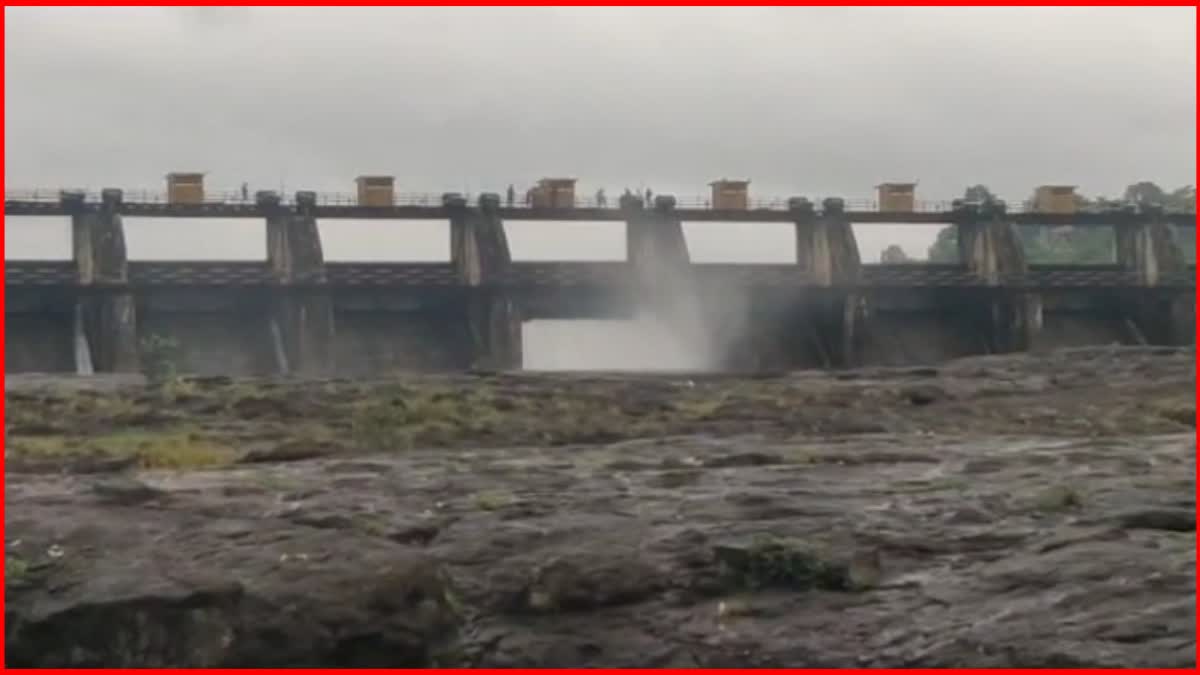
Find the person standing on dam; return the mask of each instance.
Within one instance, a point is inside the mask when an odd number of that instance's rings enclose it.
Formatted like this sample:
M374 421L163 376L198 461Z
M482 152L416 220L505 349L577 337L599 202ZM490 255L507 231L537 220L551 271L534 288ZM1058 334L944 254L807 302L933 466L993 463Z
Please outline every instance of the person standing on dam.
M506 194L506 202L508 207L513 207L515 202L515 190L514 185L510 184L507 189Z

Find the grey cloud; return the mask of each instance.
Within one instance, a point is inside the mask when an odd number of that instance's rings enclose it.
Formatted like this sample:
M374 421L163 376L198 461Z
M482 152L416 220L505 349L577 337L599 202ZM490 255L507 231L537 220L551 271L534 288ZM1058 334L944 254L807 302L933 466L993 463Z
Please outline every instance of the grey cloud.
M199 6L195 7L180 7L170 8L170 11L174 12L178 19L186 25L203 30L219 29L246 24L253 18L253 9L249 7L231 6Z
M576 175L588 187L650 184L658 190L697 195L713 177L749 176L757 193L866 195L878 180L914 179L926 198L951 198L968 183L984 182L1011 199L1022 199L1036 183L1068 181L1092 193L1111 194L1144 177L1172 186L1192 182L1195 170L1195 8L1092 9L520 8L109 9L11 8L6 11L6 181L9 186L102 185L158 187L166 170L205 169L217 187L242 183L348 191L355 174L392 172L406 189L497 188L551 174Z

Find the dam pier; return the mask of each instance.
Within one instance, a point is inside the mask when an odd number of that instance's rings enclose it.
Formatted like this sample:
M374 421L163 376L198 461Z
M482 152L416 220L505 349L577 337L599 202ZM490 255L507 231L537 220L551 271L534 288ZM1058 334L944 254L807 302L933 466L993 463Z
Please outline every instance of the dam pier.
M1195 213L1168 213L1154 207L1087 212L1051 204L1011 210L1001 202L961 203L920 209L902 187L880 186L879 200L862 207L837 198L749 201L744 182L718 181L705 203L683 204L666 194L647 201L627 193L611 206L575 198L573 181L546 180L519 206L496 194L397 196L388 177L360 178L358 194L349 200L302 191L289 196L267 191L247 197L207 196L195 174L171 174L166 197L106 189L97 194L72 191L6 195L5 215L70 217L72 260L6 260L6 372L127 372L139 370L146 340L166 337L178 345L178 370L199 374L355 375L400 371L513 370L523 366L522 322L546 319L617 319L651 315L705 349L718 368L741 370L926 363L966 355L1031 351L1092 344L1186 345L1194 343L1195 269L1174 239L1174 229L1195 226ZM123 217L260 218L266 224L266 261L128 261ZM449 263L350 263L325 261L318 222L347 219L444 220L449 224ZM523 262L512 260L505 221L607 221L626 226L627 260L612 262ZM794 264L716 264L691 262L683 228L688 221L791 223L796 231ZM853 223L948 224L958 229L958 262L864 264L854 234ZM1056 228L1106 227L1113 232L1115 261L1101 265L1034 264L1027 260L1017 226Z

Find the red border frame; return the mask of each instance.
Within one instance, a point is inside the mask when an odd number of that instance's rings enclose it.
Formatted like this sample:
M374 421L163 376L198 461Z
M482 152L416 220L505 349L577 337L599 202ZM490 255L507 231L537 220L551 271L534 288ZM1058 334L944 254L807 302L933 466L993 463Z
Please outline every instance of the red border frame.
M168 2L164 3L130 2L117 4L92 0L82 0L70 6L226 6L233 5L256 6L282 6L292 5L321 6L323 3L309 2L290 3L270 2L256 4L219 2L214 0L198 0L194 2ZM457 3L419 2L389 2L378 1L349 3L340 6L453 6ZM588 6L627 6L631 3L611 2L576 2L560 3L543 1L517 3L521 6L552 6L563 5ZM935 2L928 5L945 6L1043 6L1050 3L1018 2L1005 2L976 5L971 3ZM718 5L726 3L707 2L691 3L669 1L649 3L632 3L641 6ZM819 6L823 3L804 3L777 1L746 3L761 6ZM849 2L844 5L869 6L907 6L911 4L892 0L872 3ZM586 669L546 669L532 672L563 673L580 672L615 672L611 669L600 670ZM359 671L351 669L270 669L325 673L351 673ZM248 669L200 669L206 672L241 673L248 675L265 671ZM1115 2L1087 3L1076 0L1055 3L1055 5L1090 6L1097 5L1121 5ZM3 6L55 6L59 3L27 2L5 2ZM1014 673L1027 673L1046 672L1039 669L990 669L991 672ZM708 670L690 669L684 672L737 673L751 671L734 669ZM1155 2L1152 6L1197 6L1197 2ZM508 6L508 3L494 2L468 3L462 6ZM468 672L500 673L513 671L482 669L477 671L462 670ZM831 673L847 672L845 670L813 669L814 672ZM1134 672L1177 672L1168 670L1139 669ZM651 673L653 669L616 671L617 672ZM98 669L85 672L118 672L122 669ZM906 672L944 672L930 669L912 669ZM765 673L790 672L773 669L753 671ZM0 310L4 305L4 292L0 290ZM1084 672L1104 672L1098 669L1075 669ZM44 672L69 672L64 669L52 669ZM1200 530L1196 535L1197 546L1200 550ZM151 669L150 672L171 672L165 669ZM423 672L397 669L388 672ZM4 325L4 316L0 313L0 330ZM1200 316L1196 321L1196 328L1200 333ZM1193 373L1200 377L1200 364ZM6 14L0 18L0 26L4 25ZM870 671L873 669L846 669L852 671ZM1196 385L1196 394L1200 397L1200 384ZM1197 487L1196 497L1200 501L1200 487ZM1197 663L1200 664L1200 649L1197 650ZM0 647L5 637L0 633ZM5 362L0 354L0 367ZM0 496L5 488L0 484ZM4 404L0 402L0 416ZM0 666L4 671L11 670L4 666ZM1200 154L1200 141L1196 149ZM1200 612L1200 599L1196 606ZM1200 254L1200 242L1196 251ZM1200 574L1200 562L1196 570ZM0 456L0 467L4 460ZM4 249L0 243L0 253ZM1200 441L1200 431L1196 437ZM0 504L0 514L4 505ZM0 599L0 609L4 600ZM0 93L1 102L4 94Z

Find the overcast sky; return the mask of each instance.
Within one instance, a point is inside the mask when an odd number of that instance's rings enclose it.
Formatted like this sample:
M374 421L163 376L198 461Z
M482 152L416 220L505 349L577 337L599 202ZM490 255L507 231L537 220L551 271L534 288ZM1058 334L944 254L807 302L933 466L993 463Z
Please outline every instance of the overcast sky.
M655 191L698 196L710 180L724 176L750 178L753 194L870 197L873 184L887 180L919 181L919 198L954 198L966 184L981 182L1017 202L1039 183L1073 183L1089 194L1117 195L1130 182L1150 178L1169 188L1195 181L1195 8L1096 9L548 8L177 8L147 9L11 8L5 10L6 188L58 186L160 188L166 171L205 170L213 190L240 186L349 191L356 174L395 174L400 191L498 190L549 175L579 176L581 191L650 185Z

